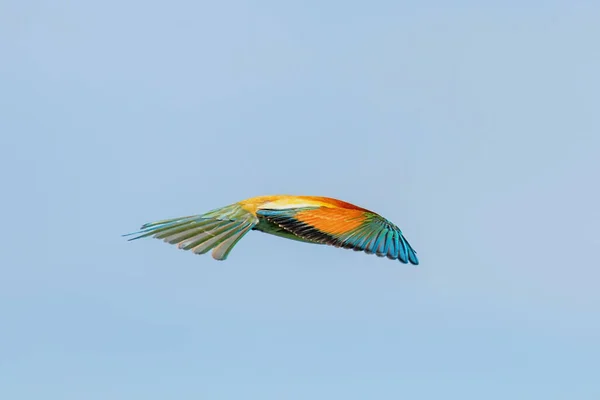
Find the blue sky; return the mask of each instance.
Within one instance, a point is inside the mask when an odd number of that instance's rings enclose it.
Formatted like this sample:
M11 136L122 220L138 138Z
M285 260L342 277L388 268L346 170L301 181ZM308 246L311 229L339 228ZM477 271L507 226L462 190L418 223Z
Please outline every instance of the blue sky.
M0 133L4 250L0 258L0 397L15 399L334 399L540 399L600 399L600 271L599 107L600 99L599 6L594 2L437 2L187 2L9 2L0 3ZM359 253L289 241L255 232L246 236L223 263L189 253L155 240L128 242L120 236L149 221L204 212L252 196L278 193L332 196L377 211L400 226L422 261L417 268Z

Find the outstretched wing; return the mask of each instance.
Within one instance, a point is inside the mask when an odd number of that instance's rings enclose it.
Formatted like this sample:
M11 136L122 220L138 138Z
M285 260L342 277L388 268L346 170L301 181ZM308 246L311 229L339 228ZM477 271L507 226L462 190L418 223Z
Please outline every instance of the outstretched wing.
M309 207L298 209L259 209L256 214L264 218L301 238L315 242L358 251L363 251L368 254L375 254L380 257L386 257L393 260L397 259L403 263L419 264L416 252L407 241L398 227L386 219L375 213L359 210L343 208L317 207Z
M158 221L143 225L138 232L131 233L123 236L139 235L128 240L133 240L150 236L161 239L170 244L177 244L179 249L190 250L196 254L203 254L213 249L212 257L217 260L225 260L238 241L258 223L257 217L235 204L211 211L204 214Z

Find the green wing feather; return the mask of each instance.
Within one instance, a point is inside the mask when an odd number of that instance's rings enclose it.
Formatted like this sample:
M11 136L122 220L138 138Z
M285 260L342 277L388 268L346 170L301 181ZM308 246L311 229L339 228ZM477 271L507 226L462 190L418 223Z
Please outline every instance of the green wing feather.
M233 204L198 215L176 218L153 222L143 225L138 232L131 233L123 236L138 235L128 240L134 240L150 236L157 239L161 239L170 244L176 244L179 249L190 250L196 254L204 254L212 249L212 257L217 260L225 260L238 241L258 223L258 218L237 204Z

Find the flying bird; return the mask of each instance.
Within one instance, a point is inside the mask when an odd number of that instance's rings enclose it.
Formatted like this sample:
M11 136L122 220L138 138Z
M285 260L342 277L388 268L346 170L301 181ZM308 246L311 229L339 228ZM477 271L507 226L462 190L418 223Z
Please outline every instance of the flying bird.
M142 225L140 230L122 236L139 235L128 240L133 240L151 236L171 244L176 244L179 249L190 250L196 254L204 254L212 249L212 257L216 260L225 260L238 241L251 230L255 230L285 238L313 244L321 244L361 251L404 263L419 264L416 253L396 225L373 211L331 197L283 195L270 195L250 198L200 214L152 222Z

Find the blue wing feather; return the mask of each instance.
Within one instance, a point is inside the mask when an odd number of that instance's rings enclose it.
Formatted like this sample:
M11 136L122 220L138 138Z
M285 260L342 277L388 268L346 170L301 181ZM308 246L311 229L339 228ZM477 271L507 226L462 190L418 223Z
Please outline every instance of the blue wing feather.
M361 226L342 234L335 234L321 231L309 224L295 218L295 214L304 209L287 209L283 210L267 209L261 209L256 213L260 216L290 232L296 236L322 243L357 251L363 251L368 254L375 254L380 257L386 257L390 259L396 259L403 263L420 264L416 254L404 237L401 230L395 225L379 215L369 213L366 220Z

